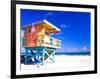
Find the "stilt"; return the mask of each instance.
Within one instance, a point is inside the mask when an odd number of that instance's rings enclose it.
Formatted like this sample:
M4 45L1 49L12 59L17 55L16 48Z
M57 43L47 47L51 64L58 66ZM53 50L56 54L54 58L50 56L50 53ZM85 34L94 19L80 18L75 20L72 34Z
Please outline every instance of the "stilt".
M36 63L41 64L45 64L47 59L49 59L53 61L54 63L54 59L55 49L54 48L40 47L37 47L33 48L26 48L25 60L25 64L31 64L29 63L33 64ZM30 62L30 63L28 62L32 59L33 59L35 60ZM34 52L35 51L37 52Z

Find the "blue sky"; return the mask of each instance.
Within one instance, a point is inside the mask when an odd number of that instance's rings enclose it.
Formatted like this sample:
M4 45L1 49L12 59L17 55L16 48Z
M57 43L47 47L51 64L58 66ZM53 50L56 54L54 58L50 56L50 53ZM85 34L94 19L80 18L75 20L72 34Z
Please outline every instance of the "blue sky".
M23 27L23 26L39 20L45 19L47 20L57 27L61 29L61 30L62 31L57 34L52 36L57 38L61 40L62 40L62 48L57 50L60 51L90 51L90 13L88 12L75 12L71 11L73 12L69 11L71 12L67 11L58 11L42 10L33 10L25 9L21 9L21 27Z

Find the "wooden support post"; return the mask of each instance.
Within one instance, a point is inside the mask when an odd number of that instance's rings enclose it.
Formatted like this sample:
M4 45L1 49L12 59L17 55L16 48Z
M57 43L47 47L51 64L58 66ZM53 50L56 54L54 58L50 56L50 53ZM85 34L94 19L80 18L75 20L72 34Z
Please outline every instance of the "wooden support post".
M55 49L54 49L53 53L52 57L53 55L53 62L55 62Z
M25 60L25 64L28 64L27 57L28 52L26 48Z
M44 64L45 53L43 48L42 53L42 64Z
M25 64L28 64L29 63L28 58L28 56L34 58L38 64L39 63L43 65L44 63L45 65L46 59L49 59L53 61L54 63L55 59L55 49L46 47L39 47L35 48L26 48L25 60ZM33 63L34 63L34 62L33 61Z

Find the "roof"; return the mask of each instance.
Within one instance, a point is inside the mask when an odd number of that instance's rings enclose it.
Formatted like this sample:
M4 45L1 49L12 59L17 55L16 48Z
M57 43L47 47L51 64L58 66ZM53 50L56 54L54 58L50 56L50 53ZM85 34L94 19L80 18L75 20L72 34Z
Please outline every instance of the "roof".
M39 25L43 26L43 27L51 32L54 32L54 30L57 32L62 31L57 27L53 25L53 24L48 21L44 19L45 20L36 21L38 22L33 22L32 24L28 25L25 26L24 29L34 26Z
M54 29L58 31L62 31L60 29L49 22L50 21L45 20L43 21L47 24L45 24L45 28L52 29Z

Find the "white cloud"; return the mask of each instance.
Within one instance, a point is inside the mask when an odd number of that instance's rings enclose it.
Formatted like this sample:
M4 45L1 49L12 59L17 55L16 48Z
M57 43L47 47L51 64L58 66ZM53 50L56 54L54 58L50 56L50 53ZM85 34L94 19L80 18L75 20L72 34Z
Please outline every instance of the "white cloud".
M83 49L86 50L86 47L84 45Z
M83 46L83 47L78 50L82 52L90 51L90 49L85 46Z
M24 47L21 47L21 53L25 53L26 51Z
M24 47L23 46L23 40L24 34L24 30L21 30L21 53L25 53L26 52Z
M75 48L77 47L71 48L64 48L62 47L61 49L57 49L57 52L86 52L90 50L85 46L81 47L83 48Z
M24 37L24 30L21 30L21 37Z
M62 28L66 28L67 29L71 26L69 25L61 24L60 27Z
M85 47L84 45L83 50L87 50L86 45Z
M71 52L73 50L69 48L68 51L69 52Z
M77 48L73 48L73 50L77 50Z
M50 16L54 14L50 12L48 14L47 12L44 16L45 19Z
M61 35L63 33L61 32L57 33L54 35Z

